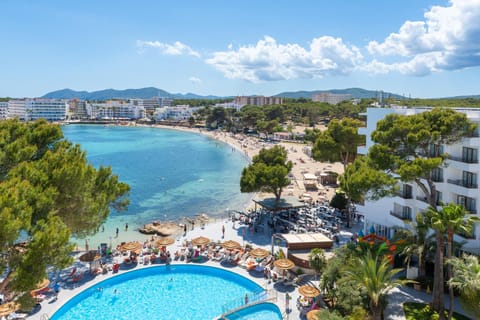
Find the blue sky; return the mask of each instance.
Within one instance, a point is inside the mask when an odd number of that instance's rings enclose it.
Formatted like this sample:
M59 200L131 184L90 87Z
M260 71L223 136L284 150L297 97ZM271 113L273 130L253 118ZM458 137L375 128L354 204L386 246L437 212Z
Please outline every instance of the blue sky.
M337 0L333 1L315 0L241 0L103 1L35 1L3 0L0 4L1 75L0 80L0 96L23 97L36 97L51 91L66 88L91 91L109 88L122 89L154 86L172 93L192 92L204 95L273 95L285 91L338 89L352 87L387 91L414 97L440 97L480 93L478 82L480 78L480 0Z

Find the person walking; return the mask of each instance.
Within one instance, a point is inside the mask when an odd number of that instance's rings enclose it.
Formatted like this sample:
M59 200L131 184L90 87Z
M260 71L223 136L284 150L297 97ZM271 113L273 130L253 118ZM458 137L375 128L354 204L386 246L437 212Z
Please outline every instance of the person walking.
M222 240L225 236L225 227L226 226L222 225Z
M116 231L116 238L118 238L119 233L119 229L117 226Z
M128 231L128 223L126 223L125 226L125 231Z

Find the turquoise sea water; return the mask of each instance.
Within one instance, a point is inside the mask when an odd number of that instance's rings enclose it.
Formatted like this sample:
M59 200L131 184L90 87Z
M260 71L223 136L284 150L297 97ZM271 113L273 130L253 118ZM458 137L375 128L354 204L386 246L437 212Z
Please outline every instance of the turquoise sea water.
M111 166L115 174L119 175L120 180L129 183L131 187L130 199L131 203L128 210L124 212L113 212L105 225L105 231L111 236L117 227L123 232L125 223L129 223L129 231L155 220L177 220L182 217L203 213L210 215L224 214L227 208L241 210L248 202L251 196L240 193L239 181L242 168L248 165L248 161L242 153L233 149L228 145L199 134L173 130L143 127L128 127L93 125L69 125L63 127L65 138L80 145L87 153L88 160L95 166L102 165ZM109 237L103 237L102 241L106 241Z
M229 271L206 266L186 265L174 265L170 266L160 266L135 270L103 281L75 296L63 306L53 315L52 320L88 320L93 319L102 320L127 319L211 319L222 314L225 306L229 306L234 299L242 302L245 294L249 294L263 290L260 286L248 279ZM279 319L274 312L269 318L264 316L258 319ZM245 311L246 316L251 313Z

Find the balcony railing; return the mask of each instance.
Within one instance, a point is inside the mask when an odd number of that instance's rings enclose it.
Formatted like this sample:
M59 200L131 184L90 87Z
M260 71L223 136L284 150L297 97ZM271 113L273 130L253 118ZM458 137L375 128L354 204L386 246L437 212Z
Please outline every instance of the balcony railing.
M465 157L457 157L449 155L448 158L449 160L453 160L454 161L466 163L473 164L477 164L479 163L478 159Z
M412 219L410 214L406 214L401 212L390 211L390 215L394 216L402 220L407 220L412 221Z
M397 194L395 195L404 199L413 199L412 192L405 192L399 191L394 194Z
M464 187L470 189L476 189L478 188L478 184L474 183L469 183L460 179L447 179L447 181L448 183Z

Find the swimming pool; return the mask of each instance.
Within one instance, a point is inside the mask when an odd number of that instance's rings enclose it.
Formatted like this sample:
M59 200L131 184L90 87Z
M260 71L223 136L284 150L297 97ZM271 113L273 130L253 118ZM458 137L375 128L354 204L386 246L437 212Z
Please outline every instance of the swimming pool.
M125 319L212 319L224 312L223 307L230 304L234 300L241 300L245 295L262 290L261 286L246 278L229 271L208 266L188 265L174 265L172 266L158 266L136 270L107 279L83 291L71 299L52 316L50 320L76 320L91 319L102 320Z
M282 315L280 309L275 304L271 303L261 303L256 305L251 306L231 314L226 317L226 319L231 320L282 320Z

